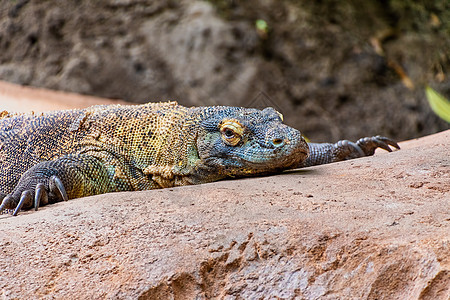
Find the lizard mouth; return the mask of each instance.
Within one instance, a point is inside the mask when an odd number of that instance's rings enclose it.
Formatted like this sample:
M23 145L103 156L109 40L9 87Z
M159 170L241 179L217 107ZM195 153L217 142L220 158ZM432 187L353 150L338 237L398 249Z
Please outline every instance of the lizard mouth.
M242 160L243 165L248 165L255 169L261 169L264 171L269 171L272 169L275 171L292 168L297 166L307 158L309 154L309 149L305 141L302 140L293 145L288 143L282 147L273 149L263 147L259 145L255 147L254 145L251 151L246 151L245 155L240 155L236 158Z

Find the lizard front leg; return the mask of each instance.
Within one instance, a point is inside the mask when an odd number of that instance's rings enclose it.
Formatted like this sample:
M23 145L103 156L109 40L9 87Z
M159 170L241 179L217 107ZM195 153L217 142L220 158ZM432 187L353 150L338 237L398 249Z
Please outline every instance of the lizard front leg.
M50 161L45 161L37 164L24 173L12 192L4 197L0 207L0 212L6 209L14 209L13 215L17 215L21 208L30 208L34 206L36 211L39 206L60 201L66 201L70 199L110 192L114 185L111 181L107 171L103 164L97 159L88 155L67 155L56 160Z
M390 152L393 150L389 146L400 149L399 145L394 141L388 138L380 136L375 136L373 137L367 137L359 139L356 143L346 140L341 140L334 144L328 143L308 143L310 150L310 155L305 162L302 163L301 167L311 166L352 159L367 156L372 156L378 147Z

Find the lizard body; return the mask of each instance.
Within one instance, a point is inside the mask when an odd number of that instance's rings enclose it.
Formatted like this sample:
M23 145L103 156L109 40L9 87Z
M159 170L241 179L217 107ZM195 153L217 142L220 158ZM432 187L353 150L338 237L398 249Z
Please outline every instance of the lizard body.
M276 173L286 169L325 163L369 155L379 146L390 151L389 145L399 148L396 143L386 138L376 137L362 139L355 143L344 141L333 144L307 144L299 131L282 123L281 115L272 108L261 110L245 108L219 106L186 108L174 102L126 106L118 105L95 106L84 109L50 112L39 115L0 113L0 211L15 208L14 215L22 208L38 207L48 203L110 192L144 190L210 182L226 178Z

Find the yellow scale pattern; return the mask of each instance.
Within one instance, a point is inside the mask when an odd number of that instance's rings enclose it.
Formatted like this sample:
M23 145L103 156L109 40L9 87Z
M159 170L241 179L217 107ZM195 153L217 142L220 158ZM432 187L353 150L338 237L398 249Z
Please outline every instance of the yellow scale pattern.
M4 120L0 125L0 156L1 160L0 195L10 193L21 174L40 162L51 161L66 155L89 155L96 158L107 166L108 172L114 176L116 186L111 188L117 191L130 189L137 190L166 187L183 184L173 180L175 175L181 175L188 162L188 149L194 138L190 136L188 128L195 125L195 121L189 118L188 109L174 102L156 103L135 106L96 106L82 110L74 110L46 113L38 116L31 114L10 118L7 112L2 113ZM86 177L97 177L96 170L87 171ZM39 135L33 133L29 126L39 128ZM82 191L87 188L78 185L77 190ZM81 192L70 196L82 196ZM144 170L144 174L139 174L138 170Z

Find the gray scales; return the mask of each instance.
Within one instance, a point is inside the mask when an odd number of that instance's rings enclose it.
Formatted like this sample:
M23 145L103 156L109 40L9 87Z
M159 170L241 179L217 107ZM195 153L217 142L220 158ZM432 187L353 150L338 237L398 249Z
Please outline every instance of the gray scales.
M391 152L391 146L399 149L397 142L381 136L363 138L354 143L346 140L335 143L307 143L299 131L284 124L280 113L271 108L261 110L248 108L219 106L187 108L174 102L124 106L120 105L102 105L83 109L49 112L38 115L0 112L0 212L11 212L14 216L22 209L36 208L50 203L110 192L145 190L211 182L227 178L273 174L289 169L323 164L372 155L378 147Z

